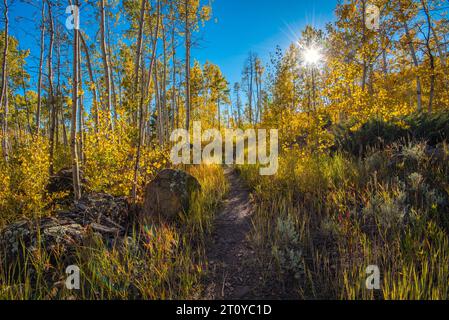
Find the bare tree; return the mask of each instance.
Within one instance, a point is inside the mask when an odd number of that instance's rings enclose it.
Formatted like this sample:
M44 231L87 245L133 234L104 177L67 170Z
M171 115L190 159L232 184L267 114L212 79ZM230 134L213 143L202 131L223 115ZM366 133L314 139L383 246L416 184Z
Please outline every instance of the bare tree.
M22 89L24 93L25 106L27 119L27 127L28 133L32 133L30 117L30 104L28 98L26 83L25 78L25 65L24 67L25 62L23 60L21 63L21 79Z
M430 69L430 82L429 97L428 112L431 113L433 108L433 103L435 91L436 74L435 73L435 58L431 46L432 22L430 14L429 9L425 1L426 0L421 0L422 7L425 14L426 20L428 27L428 33L422 32L425 42L426 53L429 59Z
M43 64L45 45L45 3L43 0L42 4L41 15L42 19L41 24L40 47L40 52L38 80L38 97L36 115L36 134L38 135L39 134L40 126L42 95L42 74Z
M78 55L79 47L79 31L76 27L73 31L73 76L72 99L71 131L70 142L71 140L71 148L72 168L73 180L74 196L75 200L79 200L81 197L81 190L80 181L79 164L77 148L77 116L78 94L78 61L79 53ZM78 0L75 0L76 5L78 5ZM71 0L69 0L69 3L72 4Z
M255 75L256 97L257 101L256 103L255 122L257 122L261 120L262 107L262 80L264 69L263 71L262 61L257 57L256 56L255 63Z
M235 102L237 110L237 122L238 126L241 126L242 122L241 111L242 103L240 93L241 88L240 83L236 82L234 85L234 92L236 101Z
M158 61L156 61L153 69L154 69L153 75L155 92L155 101L157 116L157 125L156 123L157 131L157 137L160 145L164 144L163 143L163 126L161 100L161 90L159 81L158 76Z
M100 12L101 20L100 25L101 47L103 67L104 77L106 89L105 90L105 95L106 95L105 99L107 115L109 123L112 127L112 119L111 115L112 107L112 99L111 76L111 70L109 62L107 45L106 40L105 32L106 27L105 8L105 0L100 0Z
M79 96L79 104L78 111L79 113L78 126L79 135L78 152L80 164L84 164L85 160L84 153L84 95ZM81 89L83 88L82 69L81 48L80 41L78 41L78 57L77 55L78 63L78 80L79 88ZM80 39L81 37L80 32L78 34Z
M91 60L89 50L82 34L80 33L79 32L79 37L83 50L85 54L88 71L91 84L91 88L93 97L93 101L94 111L93 109L95 125L95 130L98 131L99 121L99 117L98 96L96 86L96 82L94 78Z
M254 53L250 52L244 68L243 75L244 90L245 90L247 95L248 111L248 120L252 125L254 121L253 103L254 97L254 90L255 68L255 63L256 57Z
M48 7L49 31L50 38L49 41L48 64L48 73L49 93L48 95L49 99L50 121L50 130L49 141L50 145L49 170L51 176L54 172L54 153L55 147L54 140L55 136L56 116L56 111L54 94L53 81L53 57L54 35L54 26L52 10L52 6L50 0L46 0Z
M9 45L9 19L8 15L9 13L9 8L7 0L3 0L4 6L4 18L5 22L4 39L4 45L2 67L2 84L0 98L0 107L4 106L3 107L2 131L3 131L2 145L3 155L5 161L9 161L9 154L8 150L9 146L8 141L8 103L9 105L8 96L7 69L8 65L7 64Z
M161 127L163 143L165 143L168 139L168 119L167 96L167 74L168 72L167 68L168 62L167 56L168 58L167 49L167 35L165 26L163 21L161 25L162 33L163 55L163 70L161 88L162 95L161 108L162 108L161 113Z
M176 41L175 37L176 27L175 22L176 20L174 6L173 2L171 2L170 10L171 22L171 33L172 67L172 77L171 106L171 110L172 114L171 121L171 128L174 129L175 119L175 114L177 114L178 110L176 98L176 74L177 70L176 65Z
M144 126L144 112L143 107L144 103L144 90L142 90L142 94L140 100L139 106L140 116L139 123L138 142L135 162L134 171L133 185L132 190L132 198L135 203L137 200L137 192L138 174L140 163L141 152ZM149 69L148 72L148 77L147 86L145 92L149 92L151 85L151 81L153 73L153 68L155 63L156 57L156 53L157 41L159 33L160 14L161 10L161 5L160 0L157 0L156 24L156 28L153 36L152 47L152 51ZM142 89L144 89L144 81L142 81Z
M399 18L401 21L409 48L410 54L415 68L419 68L419 63L416 51L414 45L412 36L407 22L407 18L405 14L401 11L403 9L399 9ZM416 77L416 83L417 105L417 109L420 113L422 110L422 83L419 74L417 74Z
M190 79L190 71L191 39L191 35L189 14L190 8L189 4L189 0L184 0L185 20L185 46L186 52L185 71L186 93L185 101L186 123L186 130L189 131L190 127L191 100Z
M141 64L142 49L143 41L143 32L145 20L145 16L147 0L141 0L141 5L139 22L139 26L137 44L135 63L134 77L134 83L133 88L135 96L136 95L138 91L139 76L139 72ZM136 108L135 117L135 121L137 124L138 114L138 108ZM143 92L140 94L144 94Z

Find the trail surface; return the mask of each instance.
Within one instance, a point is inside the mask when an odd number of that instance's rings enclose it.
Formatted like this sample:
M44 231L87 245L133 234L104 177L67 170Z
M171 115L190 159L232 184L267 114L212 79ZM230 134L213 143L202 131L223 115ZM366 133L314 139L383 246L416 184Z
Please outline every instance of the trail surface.
M255 265L254 251L251 247L248 237L251 227L251 217L253 213L253 205L250 199L250 193L234 170L230 168L225 168L225 174L229 182L230 191L224 202L223 206L216 219L212 241L208 246L207 251L207 255L209 263L209 275L206 280L205 287L205 299L249 299L262 298L258 292L260 279L259 272L260 266Z

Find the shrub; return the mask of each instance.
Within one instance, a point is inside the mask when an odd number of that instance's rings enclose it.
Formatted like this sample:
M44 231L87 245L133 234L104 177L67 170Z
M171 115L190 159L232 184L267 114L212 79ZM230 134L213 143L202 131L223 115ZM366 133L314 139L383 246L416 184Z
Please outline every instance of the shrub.
M48 142L41 138L37 138L28 144L20 144L16 146L8 163L3 160L0 164L1 169L0 178L2 186L0 193L0 204L2 213L0 224L10 222L20 216L26 216L30 217L37 216L44 214L47 203L47 198L45 189L47 185L49 177L49 163Z
M428 145L435 146L445 141L449 141L449 113L445 112L435 113L436 114L418 113L408 115L391 122L376 119L372 119L366 122L361 128L354 132L351 131L351 124L334 126L333 131L335 138L335 150L343 150L357 156L365 155L367 151L374 148L381 149L396 142L413 141L426 141Z

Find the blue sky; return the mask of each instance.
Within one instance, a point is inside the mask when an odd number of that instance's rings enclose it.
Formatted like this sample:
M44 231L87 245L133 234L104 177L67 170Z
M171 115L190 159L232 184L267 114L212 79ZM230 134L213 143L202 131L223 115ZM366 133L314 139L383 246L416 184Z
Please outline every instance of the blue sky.
M270 52L274 52L277 45L284 49L289 46L300 32L308 23L318 27L324 27L326 23L333 21L337 0L215 0L213 4L214 17L200 33L199 47L193 51L193 56L203 63L207 60L219 65L231 84L240 80L244 62L250 51L257 53L264 61L264 63L268 62Z
M334 18L334 9L338 0L213 0L213 17L196 36L199 40L197 46L192 52L193 58L198 60L202 63L209 61L218 64L231 84L240 80L244 63L250 51L257 53L266 64L269 60L269 53L274 52L277 45L286 48L307 24L322 28ZM15 0L10 9L11 34L20 39L21 49L31 49L31 55L28 59L27 68L32 77L36 78L39 50L39 31L37 26L40 20L40 0L31 0L32 5ZM84 29L94 32L99 28L91 12L81 11L81 24ZM64 23L67 16L64 12L65 7L55 8L59 23Z

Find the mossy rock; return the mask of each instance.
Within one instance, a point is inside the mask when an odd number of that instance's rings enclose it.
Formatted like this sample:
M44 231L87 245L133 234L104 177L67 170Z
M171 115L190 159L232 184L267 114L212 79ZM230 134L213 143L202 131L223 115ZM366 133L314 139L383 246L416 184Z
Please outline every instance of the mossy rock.
M168 221L173 221L179 218L180 215L188 212L190 208L192 194L201 190L201 186L197 179L186 172L177 170L165 169L151 182L145 187L145 196L143 209L140 214L140 222L150 219L159 218Z

